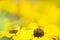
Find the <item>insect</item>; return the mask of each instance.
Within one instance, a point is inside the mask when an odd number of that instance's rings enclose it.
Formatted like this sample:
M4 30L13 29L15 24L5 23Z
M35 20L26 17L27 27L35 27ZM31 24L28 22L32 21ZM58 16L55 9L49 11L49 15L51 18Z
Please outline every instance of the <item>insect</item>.
M44 36L44 33L42 29L38 28L34 30L34 35L33 33L34 37L40 37Z
M13 29L8 32L11 34L15 34L19 31L17 30L15 30Z

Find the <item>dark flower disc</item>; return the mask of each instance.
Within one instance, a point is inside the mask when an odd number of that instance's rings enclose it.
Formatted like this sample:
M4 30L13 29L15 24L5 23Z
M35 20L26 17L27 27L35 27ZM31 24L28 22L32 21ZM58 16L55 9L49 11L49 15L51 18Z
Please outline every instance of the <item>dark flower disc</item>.
M44 36L44 33L42 29L38 28L34 30L34 35L33 33L34 37L40 37Z

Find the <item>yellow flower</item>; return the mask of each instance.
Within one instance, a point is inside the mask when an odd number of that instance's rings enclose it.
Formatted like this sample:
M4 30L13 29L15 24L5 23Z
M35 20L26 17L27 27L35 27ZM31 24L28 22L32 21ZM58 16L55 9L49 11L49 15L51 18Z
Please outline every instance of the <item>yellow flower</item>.
M41 27L44 33L44 36L40 37L35 37L34 34L34 30L38 28L38 25L37 24L33 22L34 23L31 23L27 26L29 27L23 27L19 33L18 33L17 37L21 37L18 39L23 40L30 40L28 39L37 40L54 40L52 39L55 35L56 36L60 35L57 33L59 33L59 29L54 25L50 25L44 26L44 29L41 25L40 29Z

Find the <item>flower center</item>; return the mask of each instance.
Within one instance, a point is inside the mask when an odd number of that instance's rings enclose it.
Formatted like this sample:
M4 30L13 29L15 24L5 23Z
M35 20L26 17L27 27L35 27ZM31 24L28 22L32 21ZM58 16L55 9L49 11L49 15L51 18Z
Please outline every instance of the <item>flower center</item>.
M34 30L34 37L40 37L44 36L44 33L42 29L38 28Z

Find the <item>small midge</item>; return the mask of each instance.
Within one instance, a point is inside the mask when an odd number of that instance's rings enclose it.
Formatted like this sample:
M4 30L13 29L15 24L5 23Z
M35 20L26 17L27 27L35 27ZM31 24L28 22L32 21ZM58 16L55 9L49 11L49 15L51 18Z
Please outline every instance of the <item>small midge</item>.
M14 34L15 34L19 31L15 30L10 30L9 33Z

